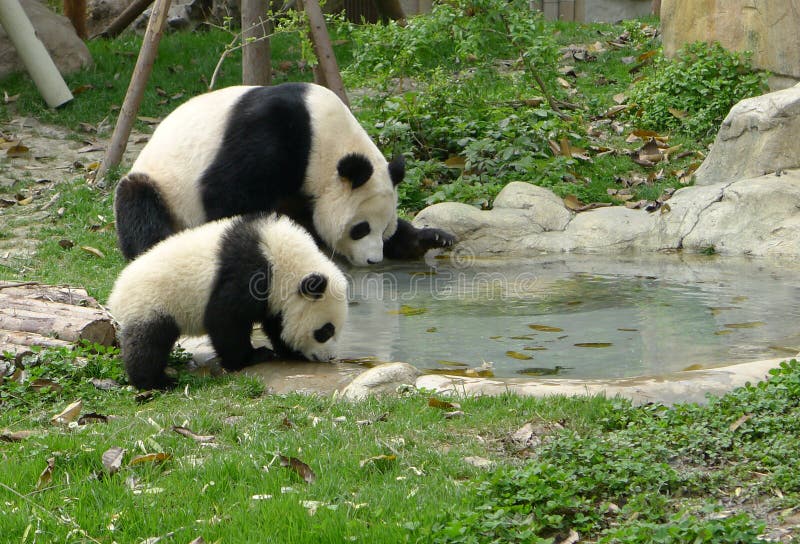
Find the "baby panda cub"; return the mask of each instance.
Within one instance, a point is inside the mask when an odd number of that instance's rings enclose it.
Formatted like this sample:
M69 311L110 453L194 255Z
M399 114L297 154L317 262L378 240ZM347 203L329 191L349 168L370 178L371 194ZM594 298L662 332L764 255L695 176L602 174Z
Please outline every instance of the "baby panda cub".
M235 370L271 358L303 358L321 361L332 359L334 346L347 317L347 280L337 266L320 251L310 234L287 217L273 214L253 214L210 222L196 228L182 231L162 241L134 260L119 275L108 301L109 310L119 324L121 353L130 382L139 389L165 388L175 384L164 372L170 351L181 334L192 336L208 334L224 369ZM253 349L250 338L254 323L259 323L271 342L274 352L265 348Z

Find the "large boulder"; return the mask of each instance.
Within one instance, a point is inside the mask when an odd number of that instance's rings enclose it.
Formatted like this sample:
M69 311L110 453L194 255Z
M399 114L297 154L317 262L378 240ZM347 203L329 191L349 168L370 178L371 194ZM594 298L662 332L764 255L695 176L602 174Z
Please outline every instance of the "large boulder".
M92 64L92 57L84 42L78 37L70 21L65 17L55 13L38 0L21 0L21 4L37 33L62 75L73 73ZM12 73L26 70L4 28L0 25L0 79Z
M661 19L663 47L665 55L672 56L686 44L696 41L719 42L727 49L737 51L753 51L753 65L782 77L771 81L772 88L783 88L800 79L800 0L724 0L662 0Z
M752 177L787 169L800 167L800 83L790 88L741 101L732 108L722 124L710 152L695 174L695 183L700 186L735 180L746 177Z
M764 256L800 257L800 169L681 189L659 210L652 213L620 207L607 207L575 214L567 211L557 196L544 197L541 192L548 190L524 184L516 184L508 190L516 194L514 201L521 204L525 200L519 194L538 195L530 202L547 203L547 213L533 214L530 208L501 208L483 211L465 204L453 203L436 204L421 211L414 220L414 225L442 228L457 234L459 241L454 250L454 258L464 262L465 256L529 256L541 253L575 252L584 253L616 253L633 250L654 251L682 249L700 251L712 249L720 254ZM556 215L558 206L568 214L568 219L560 229L545 230L542 225L546 218ZM508 202L504 196L502 191L497 200Z

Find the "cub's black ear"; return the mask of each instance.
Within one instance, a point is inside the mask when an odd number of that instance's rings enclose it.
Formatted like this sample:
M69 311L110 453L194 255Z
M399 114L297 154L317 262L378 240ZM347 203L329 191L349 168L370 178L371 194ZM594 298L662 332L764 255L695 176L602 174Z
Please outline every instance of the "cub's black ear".
M299 286L298 291L300 295L307 298L316 300L322 298L326 290L328 282L327 278L321 274L317 273L312 273L302 279Z
M366 183L372 177L374 170L372 165L364 155L356 153L351 153L339 160L337 167L338 174L344 181L348 181L352 184L352 188L355 189Z
M391 161L388 166L390 178L394 186L399 185L403 181L405 173L405 159L403 155L397 155Z

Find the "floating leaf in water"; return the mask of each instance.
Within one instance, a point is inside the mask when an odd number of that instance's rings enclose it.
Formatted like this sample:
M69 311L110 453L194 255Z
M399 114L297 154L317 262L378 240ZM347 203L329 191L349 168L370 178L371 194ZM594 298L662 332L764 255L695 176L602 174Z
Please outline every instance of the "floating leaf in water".
M771 345L767 347L771 350L776 351L790 355L794 356L800 352L800 348L796 348L780 346Z
M521 335L517 336L513 336L509 338L511 339L516 340L532 340L534 339L534 335Z
M316 481L316 476L310 466L295 457L287 457L280 454L280 466L289 468L296 473L307 483L311 484Z
M536 324L529 324L528 327L534 330L545 332L561 332L564 330L561 328L552 326Z
M388 311L390 314L410 316L423 314L427 312L426 308L419 307L415 307L408 305L403 305L397 310Z
M494 335L496 336L490 336L489 339L496 340L504 338L502 337L504 336L500 336Z
M529 351L544 351L548 349L548 348L541 346L526 346L522 349Z
M465 363L455 361L443 360L437 360L437 363L442 365L460 367L464 367L469 366Z
M476 368L469 368L464 370L463 375L466 377L493 377L494 375L492 368L482 367Z
M744 295L740 295L732 298L731 301L734 303L740 303L748 300L749 297Z
M714 332L715 335L725 335L732 334L733 332L733 331L729 329L727 330L719 330Z
M573 344L577 347L592 348L604 348L611 347L614 343L606 342L586 342L584 343L577 343Z
M563 370L572 369L570 367L557 365L551 368L549 367L532 367L516 371L519 374L534 376L557 375Z
M738 309L738 307L734 306L721 306L719 307L710 307L709 309L712 315L718 315L724 311Z
M426 332L430 333L434 333L438 331L437 327L431 327L427 329L426 328Z
M693 371L700 370L704 368L703 365L695 363L687 366L682 369L684 371Z
M505 354L509 357L520 360L528 360L532 359L532 356L521 353L514 351L510 350L505 353Z
M732 323L723 325L727 328L731 329L754 328L763 326L767 323L760 321L753 321L755 322Z
M618 331L627 332L638 332L638 329L632 328L617 328Z

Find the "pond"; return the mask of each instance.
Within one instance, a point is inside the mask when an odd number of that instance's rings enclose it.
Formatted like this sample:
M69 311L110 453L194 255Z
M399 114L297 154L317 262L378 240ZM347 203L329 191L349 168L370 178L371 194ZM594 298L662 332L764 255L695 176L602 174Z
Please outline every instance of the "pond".
M428 373L506 377L619 378L662 375L681 370L707 368L763 359L795 356L800 350L800 268L790 262L677 253L633 256L551 255L522 260L468 259L434 261L433 265L394 263L377 268L348 270L351 302L349 322L340 343L340 357L360 362L405 361Z

